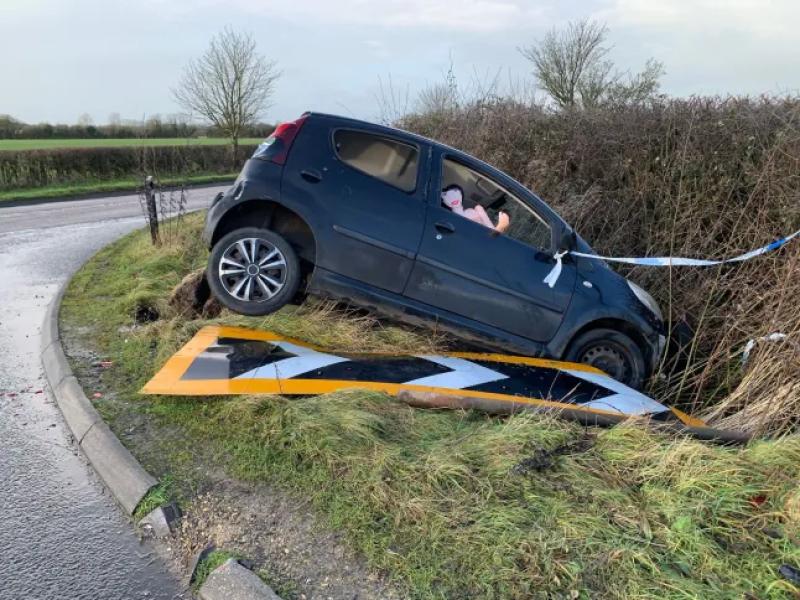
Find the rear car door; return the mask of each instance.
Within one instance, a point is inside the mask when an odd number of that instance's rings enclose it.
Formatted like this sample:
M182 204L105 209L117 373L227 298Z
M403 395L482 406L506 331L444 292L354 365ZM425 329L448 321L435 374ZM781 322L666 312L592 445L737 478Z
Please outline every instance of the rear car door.
M520 199L520 192L512 193L507 181L503 185L488 175L481 163L435 150L433 161L435 165L431 180L429 206L424 233L414 268L404 294L408 297L534 341L546 343L555 335L572 298L576 277L574 266L566 263L555 287L551 289L542 281L554 265L552 226L536 212L531 204ZM463 188L465 209L480 203L496 224L499 209L510 216L510 227L503 235L453 212L441 204L441 191L450 184Z
M316 257L318 267L388 291L401 293L410 274L423 231L426 206L425 187L418 182L427 180L429 147L359 125L338 122L334 119L321 118L309 124L320 130L320 135L314 135L316 142L298 154L292 153L284 178L284 190L314 195L316 206L325 211L331 229L325 232L325 244Z

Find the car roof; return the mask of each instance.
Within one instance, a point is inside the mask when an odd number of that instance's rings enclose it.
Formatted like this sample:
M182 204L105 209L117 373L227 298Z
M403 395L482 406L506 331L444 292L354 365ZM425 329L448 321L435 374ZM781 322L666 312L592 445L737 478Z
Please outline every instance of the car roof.
M334 119L343 123L362 128L366 128L397 136L404 137L417 142L435 145L461 155L467 156L473 160L479 160L462 151L435 140L399 128L339 115L313 111L309 111L304 114L311 116L316 116L330 119Z
M337 120L345 125L349 125L403 138L419 143L429 144L440 148L457 157L476 162L486 168L488 172L511 180L521 187L528 189L498 168L468 153L438 141L399 128L339 115L313 111L306 111L305 115Z

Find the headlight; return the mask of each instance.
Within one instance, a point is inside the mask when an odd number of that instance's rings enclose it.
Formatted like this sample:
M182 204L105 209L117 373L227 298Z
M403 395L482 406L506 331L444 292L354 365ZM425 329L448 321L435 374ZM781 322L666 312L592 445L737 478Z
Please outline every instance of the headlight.
M647 307L659 320L663 321L663 316L657 303L649 293L636 284L628 280L626 280L631 290L643 305Z

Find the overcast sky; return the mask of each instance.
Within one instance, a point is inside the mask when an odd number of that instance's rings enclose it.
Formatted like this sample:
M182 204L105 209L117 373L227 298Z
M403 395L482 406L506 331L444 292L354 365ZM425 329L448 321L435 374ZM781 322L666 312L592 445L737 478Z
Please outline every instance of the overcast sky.
M500 74L500 82L531 83L528 65L516 47L532 43L550 28L584 16L608 23L614 59L620 68L638 70L649 56L665 63L663 90L671 95L797 93L800 87L800 0L194 0L0 0L0 110L27 122L75 122L84 112L103 124L113 112L132 119L179 112L169 93L187 60L202 53L211 36L226 26L253 33L264 56L277 60L283 73L266 121L294 118L309 109L374 118L380 113L375 103L379 79L392 82L395 91L415 91L442 78L452 57L459 83Z

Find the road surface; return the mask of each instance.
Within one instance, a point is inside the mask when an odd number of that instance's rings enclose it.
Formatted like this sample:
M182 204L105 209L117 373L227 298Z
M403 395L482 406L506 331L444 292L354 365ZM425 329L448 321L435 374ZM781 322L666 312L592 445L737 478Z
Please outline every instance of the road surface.
M69 432L48 391L40 363L40 329L47 307L62 283L94 252L118 237L145 225L137 196L114 197L3 208L0 202L0 600L103 599L170 599L190 596L175 576L137 536L70 438ZM203 208L223 186L191 190L189 209Z

